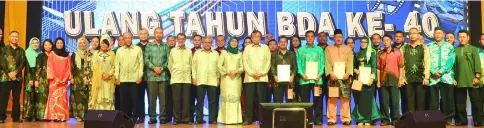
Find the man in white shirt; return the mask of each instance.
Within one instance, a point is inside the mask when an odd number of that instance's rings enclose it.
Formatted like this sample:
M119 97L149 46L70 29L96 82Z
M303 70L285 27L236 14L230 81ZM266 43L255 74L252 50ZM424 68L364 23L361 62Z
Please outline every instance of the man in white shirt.
M268 78L267 73L269 73L271 56L268 46L260 44L261 36L260 31L255 31L251 33L251 39L253 44L246 47L243 54L243 61L245 72L244 83L246 83L245 93L246 97L246 102L245 106L246 112L246 117L244 125L250 125L254 120L252 110L253 112L253 107L255 103L255 97L261 103L267 102L267 86Z
M197 92L196 119L198 124L202 124L206 122L203 119L204 115L203 114L203 109L204 103L205 95L206 93L208 97L209 117L209 124L216 124L217 120L216 113L218 113L217 109L218 103L216 96L217 96L217 87L219 84L219 73L217 69L217 64L219 56L217 52L211 49L212 43L212 37L205 37L203 40L203 49L196 51L192 61L192 77L193 85L197 86Z
M115 75L117 79L115 83L120 83L121 101L122 106L121 110L133 119L137 124L142 121L137 119L146 117L144 114L139 113L138 109L138 105L133 103L138 103L137 98L138 100L138 84L142 83L143 69L143 54L141 48L137 46L132 45L132 39L133 37L131 33L125 33L123 34L125 41L125 46L119 48L116 55L115 64Z
M175 125L179 123L188 124L192 123L193 119L189 119L190 103L190 93L191 79L192 53L190 49L186 48L185 44L186 36L182 33L177 35L178 46L171 49L168 61L168 68L170 72L171 76L171 80L170 80L172 88L173 106L173 111L174 119L173 124Z

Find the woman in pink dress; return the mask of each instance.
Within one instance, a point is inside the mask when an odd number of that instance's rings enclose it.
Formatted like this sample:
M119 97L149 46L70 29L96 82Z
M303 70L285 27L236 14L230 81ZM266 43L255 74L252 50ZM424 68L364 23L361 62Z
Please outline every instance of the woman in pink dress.
M68 96L67 92L68 90L68 83L71 79L71 62L69 54L65 49L65 44L64 39L60 38L56 38L54 52L51 52L47 61L47 75L49 87L49 92L45 114L46 116L46 120L53 120L56 122L65 121L69 119ZM72 83L75 81L71 81Z

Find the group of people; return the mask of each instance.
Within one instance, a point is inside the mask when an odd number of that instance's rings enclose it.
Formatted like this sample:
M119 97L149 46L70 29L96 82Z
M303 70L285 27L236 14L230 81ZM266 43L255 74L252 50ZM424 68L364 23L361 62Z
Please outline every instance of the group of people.
M474 126L484 125L483 101L479 98L484 95L481 61L484 62L484 49L469 45L469 33L465 29L458 32L459 46L454 47L455 35L449 32L444 39L444 32L439 26L434 29L434 40L426 44L422 33L416 28L411 28L408 33L409 43L405 43L405 33L400 31L395 32L394 36L374 34L372 36L359 39L361 43L359 51L354 53L355 38L344 39L341 29L336 29L332 38L334 45L328 45L328 34L323 32L317 33L317 45L315 41L316 34L313 30L305 32L306 45L301 47L301 39L297 36L289 37L280 37L276 42L270 33L265 36L265 45L261 44L262 35L261 31L254 31L243 42L243 48L238 47L239 38L233 36L226 42L226 37L222 35L215 37L217 48L212 48L213 38L196 35L192 37L193 49L188 49L185 44L187 37L182 33L167 37L167 43L162 41L164 34L162 28L155 28L153 41L149 42L149 32L146 28L139 31L139 42L135 47L132 42L134 36L130 33L125 33L118 38L118 47L114 47L116 39L106 34L88 40L85 36L77 38L77 50L72 53L67 52L65 40L58 37L54 42L47 38L43 42L37 37L31 38L27 50L19 47L19 34L16 30L9 33L9 44L0 49L0 122L5 122L7 101L11 90L13 98L12 117L14 122L40 120L61 122L73 117L81 122L88 110L121 110L137 123L144 122L144 93L148 93L148 112L150 124L157 123L165 124L173 120L173 124L205 123L203 112L205 96L208 96L208 123L238 124L242 123L247 125L257 121L257 103L272 102L280 103L287 102L310 102L312 96L314 113L312 123L321 126L324 108L328 109L327 118L328 125L336 124L338 98L341 105L341 119L344 125L350 125L352 120L359 125L374 125L377 121L381 121L380 125L393 125L402 113L424 110L438 110L442 111L448 124L467 125L466 101L468 92L471 100ZM23 111L20 115L20 94L23 90ZM350 100L353 95L355 104L351 112ZM484 36L481 36L480 44L484 47ZM159 104L159 116L156 111L157 99ZM323 100L327 100L327 105L323 107ZM285 78L277 75L290 76ZM289 67L286 72L284 66Z

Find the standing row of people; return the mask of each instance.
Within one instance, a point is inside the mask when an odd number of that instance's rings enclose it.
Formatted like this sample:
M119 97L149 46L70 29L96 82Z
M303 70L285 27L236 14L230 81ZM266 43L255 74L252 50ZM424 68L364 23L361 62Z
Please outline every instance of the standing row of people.
M148 29L140 30L140 43L136 46L132 45L133 35L125 32L118 40L119 47L113 48L115 39L105 35L88 40L81 36L77 41L77 49L73 54L65 51L65 41L59 37L53 42L47 39L41 43L39 38L32 38L26 51L18 46L18 32L12 31L9 35L10 43L0 50L0 68L1 80L0 121L4 123L7 101L11 90L13 94L13 108L12 117L15 122L21 122L19 101L22 82L24 82L24 108L22 118L29 120L45 120L64 121L72 117L82 121L87 110L122 110L137 123L144 122L144 93L148 92L148 103L149 123L157 123L158 118L162 124L169 122L174 117L173 124L184 123L205 123L203 116L204 97L208 96L209 123L235 124L239 123L250 124L258 120L254 108L259 103L270 102L272 95L275 102L310 102L312 96L314 113L313 121L317 126L322 124L323 100L327 101L327 116L329 125L336 124L337 99L341 104L341 119L344 125L350 125L352 120L361 125L370 125L381 119L381 125L394 124L396 119L403 113L421 110L442 110L449 125L454 118L457 125L465 125L467 121L465 107L466 96L468 91L471 99L474 125L480 126L483 113L482 102L479 97L482 93L481 66L482 50L468 44L469 38L468 32L464 30L460 31L458 37L460 44L457 48L443 40L444 32L438 26L434 31L435 41L425 44L422 35L416 27L409 30L409 43L404 43L404 32L395 32L395 44L392 36L375 34L368 38L360 38L361 47L358 53L353 52L355 39L349 38L343 41L343 32L337 28L333 35L334 45L328 46L326 33L318 33L318 45L315 44L316 33L310 30L305 33L306 46L301 46L300 37L280 37L278 42L268 35L266 39L267 46L261 44L262 33L254 30L244 41L244 46L240 52L237 37L231 37L225 49L225 36L216 36L217 48L212 50L212 37L193 36L194 49L188 49L185 44L186 36L182 33L167 38L167 43L162 42L163 34L162 28L155 28L154 33L154 41L148 42ZM280 66L289 66L289 80L279 80ZM351 94L356 104L351 113L350 103ZM156 99L159 99L159 116L156 112ZM365 83L360 83L364 77L369 78ZM447 39L452 40L453 35L447 34ZM380 105L375 102L378 94ZM289 40L292 44L288 50ZM26 72L22 77L24 67ZM384 45L380 47L382 40ZM70 89L71 95L67 93Z

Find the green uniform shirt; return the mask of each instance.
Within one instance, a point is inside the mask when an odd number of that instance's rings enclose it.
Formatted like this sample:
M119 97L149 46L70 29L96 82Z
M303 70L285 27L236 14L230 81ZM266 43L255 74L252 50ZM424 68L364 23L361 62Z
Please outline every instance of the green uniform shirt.
M480 59L477 48L471 45L468 44L463 46L459 46L455 48L456 57L455 72L455 78L458 84L458 88L468 87L479 88L479 86L476 86L472 85L473 79L475 78L475 74L481 72L481 66Z
M318 74L322 76L320 77L324 77L325 63L325 57L324 52L322 48L317 46L306 46L308 45L301 47L298 51L296 55L297 60L298 72L301 76L305 75L306 71L306 62L315 61L313 62L318 62ZM303 86L309 84L315 84L322 85L323 81L323 79L320 79L320 80L316 82L315 80L304 81L303 79L300 79L300 85Z

